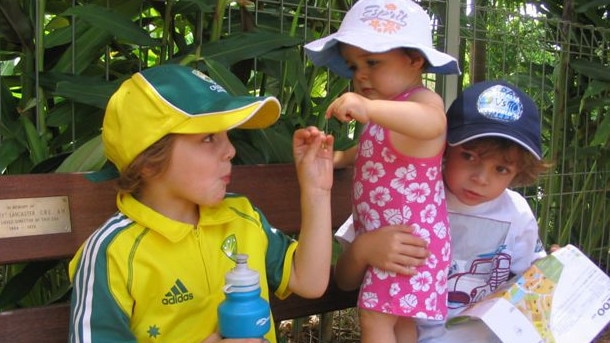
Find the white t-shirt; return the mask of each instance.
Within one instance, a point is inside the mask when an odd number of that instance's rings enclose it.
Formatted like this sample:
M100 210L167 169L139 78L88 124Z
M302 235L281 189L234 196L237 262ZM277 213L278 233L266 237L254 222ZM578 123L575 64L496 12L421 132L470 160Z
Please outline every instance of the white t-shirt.
M452 261L448 279L449 297L449 317L455 316L467 305L478 300L508 280L510 276L524 272L533 261L546 255L540 241L536 219L527 201L519 193L506 189L497 199L474 206L469 206L462 203L446 189L452 243ZM484 325L445 329L444 322L422 321L418 323L419 333L418 343L429 343L436 342L450 343L497 342L495 338ZM350 244L355 237L350 217L334 236L343 244Z

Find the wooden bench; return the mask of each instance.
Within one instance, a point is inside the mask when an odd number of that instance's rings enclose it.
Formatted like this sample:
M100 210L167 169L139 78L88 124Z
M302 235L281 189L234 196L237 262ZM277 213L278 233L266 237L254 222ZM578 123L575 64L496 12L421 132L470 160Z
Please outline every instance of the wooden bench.
M70 232L10 237L0 238L0 265L24 262L70 258L86 238L116 210L114 185L112 181L92 182L84 174L70 173L66 174L34 174L10 176L0 176L0 199L10 199L17 203L31 201L19 199L66 196L68 200ZM293 164L280 164L260 166L234 166L230 191L247 195L253 203L263 211L271 224L287 233L298 233L300 222L299 190ZM68 336L69 314L69 303L61 303L32 308L16 309L0 312L0 342L18 343L23 342L66 342ZM339 291L332 281L327 291L320 299L304 299L294 295L285 300L271 299L272 312L276 321L329 312L355 306L356 293ZM350 213L350 195L351 169L336 170L333 191L333 227L337 228Z

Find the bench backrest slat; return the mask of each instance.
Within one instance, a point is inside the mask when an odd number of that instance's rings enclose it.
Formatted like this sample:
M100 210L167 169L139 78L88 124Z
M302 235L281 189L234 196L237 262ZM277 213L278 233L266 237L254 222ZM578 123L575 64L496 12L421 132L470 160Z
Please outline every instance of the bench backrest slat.
M43 343L65 343L68 341L69 325L69 304L56 304L47 306L22 309L4 312L0 312L0 342L15 343L27 343L32 342Z
M115 199L115 187L112 181L96 183L87 179L84 174L69 173L63 174L37 174L6 176L0 176L0 199L15 199L54 196L68 196L72 229L73 232L0 239L0 264L45 259L52 259L72 256L81 243L116 210ZM298 185L293 165L279 164L262 166L238 166L234 167L229 191L247 195L255 205L261 209L271 224L285 232L292 233L298 232L300 225L300 214ZM337 227L350 214L349 201L349 186L351 179L351 170L337 170L333 190L333 226Z

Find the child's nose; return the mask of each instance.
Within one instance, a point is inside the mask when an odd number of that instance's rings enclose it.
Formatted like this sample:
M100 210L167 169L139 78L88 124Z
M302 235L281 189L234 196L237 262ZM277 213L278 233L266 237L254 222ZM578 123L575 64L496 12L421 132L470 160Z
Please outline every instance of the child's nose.
M362 80L366 79L367 75L367 74L364 69L365 68L359 68L354 70L353 75L355 80Z
M230 160L235 157L236 153L236 150L234 146L231 142L228 142L228 145L226 153L226 157L229 161Z
M478 167L473 170L471 175L471 179L475 181L476 183L484 185L487 184L489 175L488 171L484 168L482 167Z

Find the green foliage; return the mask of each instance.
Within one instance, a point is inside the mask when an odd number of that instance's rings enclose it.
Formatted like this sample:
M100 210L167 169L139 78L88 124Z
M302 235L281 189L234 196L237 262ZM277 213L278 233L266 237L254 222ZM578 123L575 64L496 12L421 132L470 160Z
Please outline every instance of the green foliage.
M67 265L65 261L42 261L25 264L2 266L2 272L0 276L10 276L10 279L6 280L4 286L0 290L0 310L7 310L22 307L28 307L48 304L60 301L65 301L70 289L70 283L67 276L66 269Z
M60 163L62 157L80 149L102 151L90 145L97 143L104 109L109 97L125 78L139 70L163 63L179 63L193 66L205 71L233 94L273 95L279 98L284 107L283 115L276 126L262 132L234 133L234 141L239 154L234 163L269 163L291 161L292 155L287 139L296 128L308 125L321 125L315 103L310 97L311 81L319 71L311 69L306 74L301 49L303 40L278 30L278 20L286 20L284 16L264 14L258 18L259 25L254 27L252 9L224 2L198 1L91 1L73 7L68 0L48 2L14 1L0 3L1 12L26 20L17 22L8 21L1 26L2 36L12 39L0 41L5 63L11 66L2 76L2 103L0 156L4 157L0 166L3 174L33 172L38 164L43 163L52 170L49 160ZM69 163L61 167L61 171L81 171L85 168L98 168L104 164L104 154L95 154L99 161L91 161L92 156L82 153L71 157ZM33 33L34 9L46 10L43 24ZM303 20L295 16L290 24L293 31L303 28ZM41 44L35 45L35 35L42 36ZM243 24L227 26L227 22ZM337 130L343 130L340 124L335 126Z

